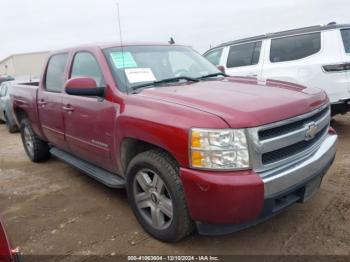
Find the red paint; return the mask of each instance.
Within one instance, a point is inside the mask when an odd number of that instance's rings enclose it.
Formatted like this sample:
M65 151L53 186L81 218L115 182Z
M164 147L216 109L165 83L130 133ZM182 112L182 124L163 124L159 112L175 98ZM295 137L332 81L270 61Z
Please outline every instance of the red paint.
M195 220L210 223L238 224L248 221L257 219L262 211L264 200L264 185L260 177L252 171L228 172L212 172L198 171L182 168L180 170L181 180L183 184L187 199L187 203L190 211L191 217Z
M2 223L0 220L0 262L9 262L13 261L13 255L11 249L10 243L7 236Z
M146 89L141 95L171 102L198 109L218 116L225 120L232 128L254 127L270 123L289 118L309 112L319 107L328 101L328 97L324 92L317 89L309 88L300 89L300 86L295 86L293 83L288 86L284 83L279 85L257 84L256 79L248 79L231 77L218 81L208 81L188 84L184 84L180 86L172 86L156 89Z
M97 86L96 82L94 79L87 77L76 77L78 78L73 78L68 80L65 85L65 89L69 88L76 89L94 88L98 87Z
M336 130L332 127L329 127L329 133L332 134L336 135L337 134Z
M105 99L67 95L64 91L60 93L47 92L42 82L38 88L18 85L14 88L12 96L15 113L19 108L26 112L38 136L62 149L72 153L113 172L124 175L121 163L121 142L127 138L134 138L162 148L170 153L178 162L181 167L181 175L192 218L206 222L237 223L256 218L261 210L264 196L262 183L259 177L251 171L226 173L220 172L202 172L189 169L188 154L188 135L191 127L211 128L238 128L253 127L278 121L309 112L327 102L328 98L323 91L283 82L269 80L265 83L259 83L253 78L233 77L216 80L201 81L197 83L186 83L166 87L146 89L138 94L128 95L119 91L101 49L110 46L87 46L63 50L56 53L68 52L68 58L65 74L65 82L69 80L73 58L77 51L87 51L94 55L100 66L106 84ZM72 107L75 111L63 110L63 107ZM45 80L46 65L42 73Z

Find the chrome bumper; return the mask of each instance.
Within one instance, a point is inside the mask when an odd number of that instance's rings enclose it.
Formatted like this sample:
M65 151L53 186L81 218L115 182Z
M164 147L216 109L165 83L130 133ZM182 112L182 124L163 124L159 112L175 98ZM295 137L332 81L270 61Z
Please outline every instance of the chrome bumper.
M335 157L336 151L337 135L332 134L328 134L321 145L320 145L319 149L308 158L284 169L278 168L278 170L270 170L266 172L260 173L264 183L264 192L265 198L270 198L282 191L288 190L294 186L308 180L316 174L321 173L320 171L328 168L330 163L333 159Z

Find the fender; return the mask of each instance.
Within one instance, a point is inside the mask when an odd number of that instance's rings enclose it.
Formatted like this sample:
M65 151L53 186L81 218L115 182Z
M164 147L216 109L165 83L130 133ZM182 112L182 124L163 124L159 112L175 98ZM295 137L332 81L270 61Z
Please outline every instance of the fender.
M130 95L124 99L126 100L124 110L117 118L116 130L117 156L121 156L121 145L123 140L127 138L132 138L154 145L163 149L170 153L177 161L181 167L188 167L189 163L188 158L188 143L189 131L192 127L207 128L229 128L229 125L220 118L212 114L188 107L163 101L156 100L143 97L139 97L136 95Z

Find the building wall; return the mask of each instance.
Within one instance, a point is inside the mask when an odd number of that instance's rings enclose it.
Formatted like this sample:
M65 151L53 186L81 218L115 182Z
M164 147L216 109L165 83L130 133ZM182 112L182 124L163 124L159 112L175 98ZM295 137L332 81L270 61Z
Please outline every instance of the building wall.
M43 65L45 62L49 53L50 52L36 52L38 53L16 54L11 56L7 58L0 62L0 74L7 74L15 77L35 77L40 75L42 70Z
M14 75L15 70L14 67L12 56L7 58L0 63L0 75Z

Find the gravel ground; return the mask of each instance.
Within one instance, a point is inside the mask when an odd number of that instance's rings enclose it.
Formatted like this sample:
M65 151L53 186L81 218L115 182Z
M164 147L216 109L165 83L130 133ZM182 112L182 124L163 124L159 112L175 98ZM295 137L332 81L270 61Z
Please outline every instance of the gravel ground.
M0 125L0 213L14 245L20 247L23 254L60 255L83 255L92 254L96 255L117 254L170 254L174 255L195 254L205 254L218 255L231 254L326 255L350 255L350 116L336 117L332 124L340 135L336 161L324 180L321 188L315 196L304 204L297 204L266 222L234 234L220 237L203 237L195 234L176 244L169 244L160 242L147 235L141 228L128 205L125 191L108 189L55 158L45 163L37 164L31 163L24 153L19 134L12 135L6 132L4 125Z

